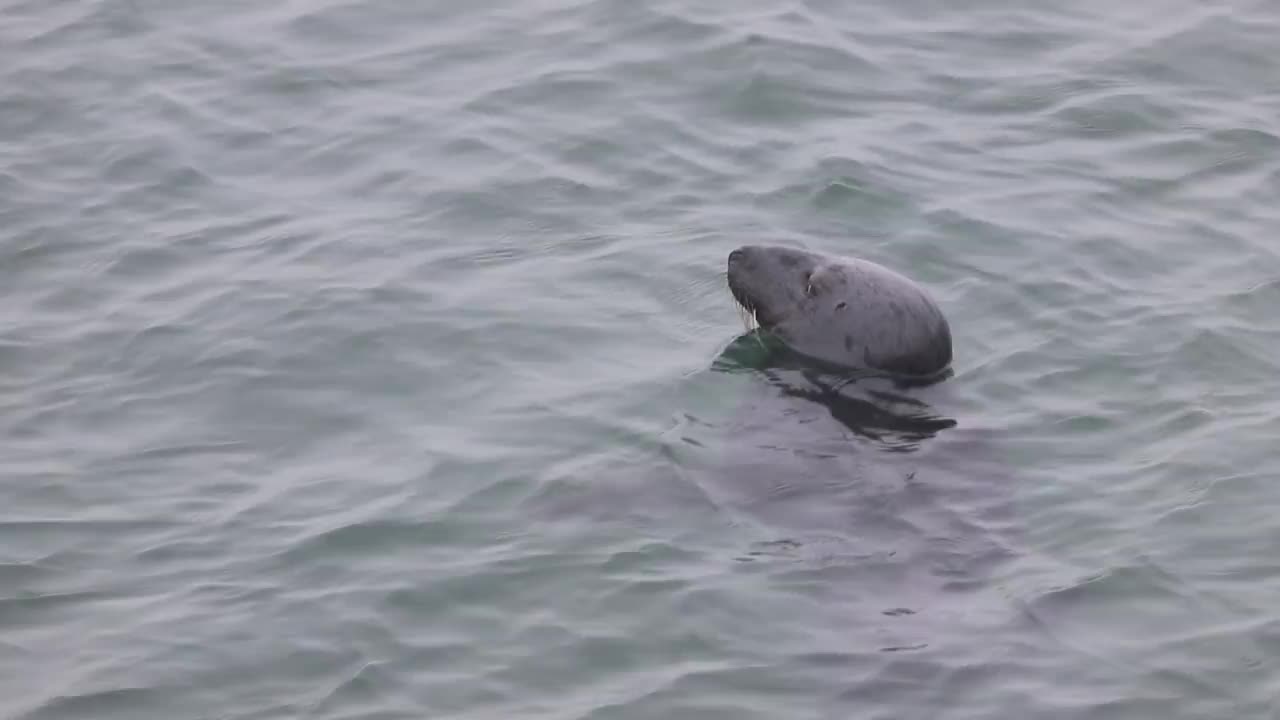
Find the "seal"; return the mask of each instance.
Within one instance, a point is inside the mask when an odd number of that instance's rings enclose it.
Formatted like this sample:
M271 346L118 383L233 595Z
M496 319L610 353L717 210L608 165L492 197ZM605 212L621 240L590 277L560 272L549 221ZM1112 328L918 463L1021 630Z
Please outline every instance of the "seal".
M952 343L949 325L936 303L924 289L906 277L873 262L851 258L839 258L781 246L748 245L734 250L728 256L728 285L736 301L754 316L760 327L798 354L841 369L872 370L903 377L926 378L942 376L952 361Z

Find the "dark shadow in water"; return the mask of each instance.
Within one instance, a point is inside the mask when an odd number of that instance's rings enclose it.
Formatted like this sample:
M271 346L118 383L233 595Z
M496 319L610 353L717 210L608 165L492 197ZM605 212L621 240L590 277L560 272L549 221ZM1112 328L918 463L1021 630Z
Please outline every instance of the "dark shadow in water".
M924 401L906 394L907 390L934 384L949 377L950 371L931 379L902 378L874 372L837 370L795 353L766 333L754 331L736 338L711 365L714 372L751 373L762 377L785 397L795 398L824 407L836 421L855 434L872 441L889 451L909 452L918 448L921 443L957 425L956 420L938 415Z

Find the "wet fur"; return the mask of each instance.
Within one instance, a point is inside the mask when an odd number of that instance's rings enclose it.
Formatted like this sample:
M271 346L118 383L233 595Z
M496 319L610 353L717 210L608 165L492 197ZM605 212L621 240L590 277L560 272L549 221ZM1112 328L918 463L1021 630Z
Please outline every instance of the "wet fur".
M729 255L727 282L733 295L764 331L768 331L797 353L839 368L873 370L904 377L925 378L946 376L952 357L950 328L940 309L925 290L910 280L882 266L865 260L840 258L779 246L744 246Z

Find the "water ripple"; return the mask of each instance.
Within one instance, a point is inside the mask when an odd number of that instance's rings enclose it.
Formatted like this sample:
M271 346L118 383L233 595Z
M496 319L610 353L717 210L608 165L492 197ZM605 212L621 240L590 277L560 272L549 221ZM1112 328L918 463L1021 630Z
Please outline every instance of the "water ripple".
M605 717L706 715L744 717L1266 717L1276 697L1275 501L1280 269L1271 239L1280 216L1280 66L1272 49L1280 16L1268 2L1150 8L1099 2L1053 5L795 2L755 8L671 1L569 0L487 6L356 0L286 3L9 2L0 22L0 408L0 533L1 713L18 717ZM735 245L764 240L881 260L931 287L956 332L956 377L912 394L914 409L955 423L901 442L815 400L801 374L776 376L717 360L738 330L723 280L724 254ZM892 415L895 406L871 389L856 397Z

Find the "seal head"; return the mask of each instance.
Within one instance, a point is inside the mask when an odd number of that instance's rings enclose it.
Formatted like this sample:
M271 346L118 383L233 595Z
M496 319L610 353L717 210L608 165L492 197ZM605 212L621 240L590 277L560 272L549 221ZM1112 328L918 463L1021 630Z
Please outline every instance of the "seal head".
M761 328L801 355L844 368L875 370L895 375L921 377L938 375L947 369L953 356L949 325L933 299L916 283L880 265L861 259L839 258L787 247L754 245L737 248L728 257L728 285L736 300L755 316Z

